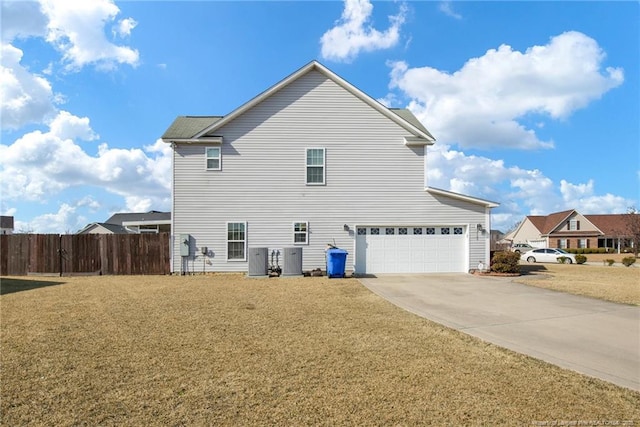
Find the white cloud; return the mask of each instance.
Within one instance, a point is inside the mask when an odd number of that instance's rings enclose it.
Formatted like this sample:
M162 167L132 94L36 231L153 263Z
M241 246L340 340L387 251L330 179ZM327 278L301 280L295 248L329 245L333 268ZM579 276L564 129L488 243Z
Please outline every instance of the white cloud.
M462 19L462 16L454 11L453 9L452 2L451 0L447 0L440 2L439 7L440 11L449 16L459 20Z
M590 179L587 183L577 184L573 184L561 179L560 186L560 190L564 202L566 206L579 206L578 211L585 214L599 214L603 212L614 213L625 213L632 202L621 197L613 195L609 193L599 196L594 194L594 182Z
M623 84L623 70L616 68L601 69L605 55L595 40L579 32L566 32L551 39L547 45L531 47L524 52L516 51L506 45L487 51L482 57L470 59L460 70L450 73L429 67L411 68L404 62L391 63L391 88L399 90L409 101L409 107L416 115L435 135L439 141L464 147L495 147L528 149L553 148L553 141L542 141L532 129L527 129L519 120L528 114L539 114L555 119L562 119L600 97L609 90Z
M38 3L33 1L2 1L0 4L0 13L2 17L2 25L0 28L1 37L3 42L10 42L16 38L24 38L34 36L43 37L46 33L46 26L47 20L45 16L41 11Z
M111 0L76 1L64 0L40 0L42 10L49 20L46 40L53 45L62 53L64 62L68 70L77 70L89 64L93 64L99 69L110 70L121 64L137 65L139 60L139 51L126 46L119 46L112 43L105 37L105 25L114 21L120 10ZM115 24L117 34L127 34L135 25L135 21L131 19L124 19Z
M42 0L39 5L34 2L24 2L10 1L1 3L3 16L0 75L0 111L3 130L17 129L28 124L45 122L55 115L57 106L62 102L62 96L54 93L50 82L44 76L53 74L52 63L39 73L22 66L23 51L11 44L17 38L44 37L60 51L67 70L78 70L86 65L93 64L99 69L111 70L118 64L137 65L139 58L138 51L125 46L118 46L105 39L105 25L109 22L113 21L119 10L112 1L100 0L79 2L51 0ZM128 36L137 23L131 17L119 21L115 26L117 34L121 36Z
M437 144L428 148L427 160L428 164L428 185L499 202L500 206L492 215L493 227L505 231L526 215L543 215L568 209L576 209L582 213L624 213L633 201L609 194L600 196L595 194L595 185L593 181L583 184L573 184L561 179L559 184L537 169L529 170L514 166L506 166L502 160L495 160L482 156L468 155L445 144Z
M130 36L132 30L136 27L138 23L134 19L130 18L119 20L117 25L115 26L113 31L114 35L121 37L126 37Z
M43 77L33 74L19 64L24 54L21 50L7 44L2 44L1 48L2 63L0 67L0 112L2 119L2 129L17 129L27 124L42 122L55 113L55 98L49 81Z
M403 2L397 15L389 16L390 26L387 30L382 32L372 27L371 16L374 7L369 0L345 0L345 6L341 18L337 21L335 26L326 32L321 39L321 53L323 58L336 61L351 61L362 51L371 51L390 48L396 45L400 39L400 29L404 22L408 7Z
M92 140L98 138L90 127L88 118L78 118L63 110L52 122L48 132L35 131L26 134L10 145L0 145L0 173L2 194L5 200L23 200L42 201L63 190L75 186L94 186L102 188L109 192L125 197L128 206L145 203L156 206L167 206L170 195L171 148L160 141L143 149L122 149L110 148L105 144L101 144L97 156L89 156L75 140Z

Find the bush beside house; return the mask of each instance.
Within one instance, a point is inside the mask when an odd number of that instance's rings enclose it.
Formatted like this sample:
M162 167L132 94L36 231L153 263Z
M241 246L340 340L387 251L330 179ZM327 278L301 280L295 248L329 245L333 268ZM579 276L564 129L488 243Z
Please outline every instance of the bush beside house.
M516 252L506 251L502 251L500 252L496 252L492 258L491 263L491 271L498 273L520 274L520 253Z

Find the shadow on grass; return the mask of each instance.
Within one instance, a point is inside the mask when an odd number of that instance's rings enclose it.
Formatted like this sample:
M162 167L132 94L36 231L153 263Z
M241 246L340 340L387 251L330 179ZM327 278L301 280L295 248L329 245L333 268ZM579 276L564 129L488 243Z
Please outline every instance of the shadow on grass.
M533 275L546 272L548 271L546 267L544 265L538 264L521 264L520 267L520 271L521 275Z
M17 292L31 290L51 286L63 284L66 282L47 280L29 280L25 279L5 278L0 278L0 295L3 295Z

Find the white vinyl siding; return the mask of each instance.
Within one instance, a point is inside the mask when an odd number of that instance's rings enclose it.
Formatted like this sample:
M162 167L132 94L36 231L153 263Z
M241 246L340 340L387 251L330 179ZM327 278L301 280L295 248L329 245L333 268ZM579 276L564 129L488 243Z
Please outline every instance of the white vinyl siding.
M221 170L221 151L220 147L205 147L206 167L207 170Z
M246 256L247 240L246 231L247 227L246 222L227 222L227 261L246 261Z
M311 185L325 185L325 148L308 148L306 151L306 184Z
M293 222L293 244L301 244L305 245L308 244L308 222L301 221L303 222Z
M240 218L251 226L248 247L278 249L292 246L292 223L301 219L313 225L313 232L308 235L309 244L302 247L303 270L325 269L327 244L331 243L348 251L346 270L351 270L355 260L355 227L359 224L425 225L490 223L489 209L481 205L430 193L424 187L424 155L426 147L406 147L402 139L410 133L320 73L311 71L216 131L225 140L221 146L224 168L220 173L206 173L202 168L202 145L176 144L174 156L174 235L185 233L194 236L199 245L207 246L214 254L205 268L209 271L247 271L247 263L226 262L226 222ZM306 148L324 148L325 166L325 186L306 185ZM468 234L469 268L475 268L481 260L488 264L488 233L477 233L474 228ZM174 257L174 270L180 270L180 257ZM173 253L180 253L177 241ZM344 224L351 225L351 230L345 230Z

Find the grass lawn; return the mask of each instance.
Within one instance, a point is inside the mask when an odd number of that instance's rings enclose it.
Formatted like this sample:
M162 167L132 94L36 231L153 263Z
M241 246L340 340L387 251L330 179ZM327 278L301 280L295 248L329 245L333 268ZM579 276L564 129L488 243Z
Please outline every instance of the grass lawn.
M640 394L503 349L405 312L368 291L356 279L297 278L255 279L223 274L206 276L116 276L56 278L2 278L1 306L1 396L2 425L116 425L121 426L162 425L359 425L456 425L546 425L561 421L631 422L640 425Z
M613 266L593 265L573 265L548 263L540 264L529 264L521 261L521 271L523 275L515 279L516 282L539 287L626 304L640 305L640 269L637 264L626 268L619 263Z

